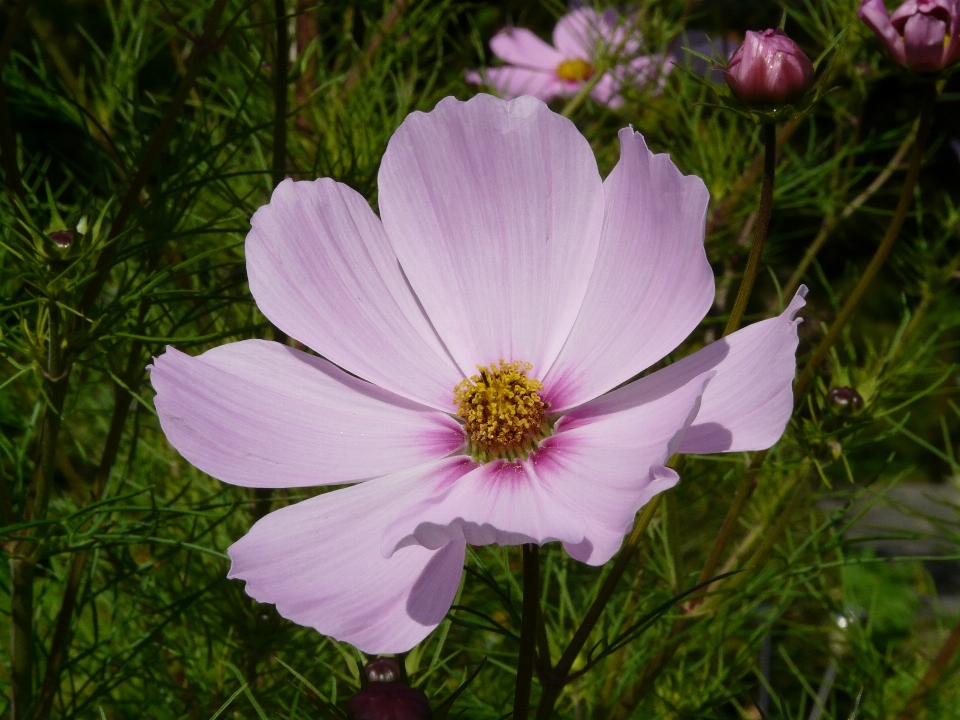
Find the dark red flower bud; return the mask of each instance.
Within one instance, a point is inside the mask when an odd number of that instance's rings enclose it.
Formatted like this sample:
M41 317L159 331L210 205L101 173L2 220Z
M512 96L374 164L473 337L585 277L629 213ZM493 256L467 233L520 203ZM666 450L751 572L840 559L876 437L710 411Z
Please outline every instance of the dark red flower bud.
M369 682L394 682L400 680L400 669L399 662L396 658L390 657L381 657L373 660L366 664L365 669L365 673Z
M49 234L50 239L61 249L65 249L69 247L73 240L73 232L66 230L61 231L54 231Z
M773 106L785 104L801 98L809 88L813 80L814 70L811 62L802 50L781 29L769 29L762 32L748 31L743 44L734 54L724 72L727 82L735 96L744 103L751 105Z
M861 409L863 405L863 398L855 389L848 387L838 387L830 390L827 396L828 401L838 410L850 410L857 411Z
M409 687L398 682L389 682L375 681L369 683L349 701L347 708L348 720L431 720L432 714L427 697L422 690Z

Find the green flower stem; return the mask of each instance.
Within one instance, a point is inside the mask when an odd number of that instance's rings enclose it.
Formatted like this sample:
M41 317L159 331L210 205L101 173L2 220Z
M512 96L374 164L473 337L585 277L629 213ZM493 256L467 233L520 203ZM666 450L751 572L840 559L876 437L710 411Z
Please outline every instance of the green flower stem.
M752 246L734 305L724 332L725 337L738 329L750 298L759 267L771 215L776 164L776 152L777 138L775 124L763 124L762 129L764 148L764 168L760 199Z
M897 714L896 720L912 720L922 716L923 706L931 691L941 678L960 648L960 622L958 622L947 639L901 712Z
M932 117L933 106L936 100L936 88L931 83L921 107L919 126L910 162L894 215L880 244L870 262L824 337L814 352L794 386L795 397L799 399L806 391L819 365L825 358L856 310L866 291L887 258L894 245L912 202L922 163L923 155Z
M755 488L759 473L767 455L768 451L764 450L756 453L751 459L751 465L744 473L710 552L698 578L698 584L705 582L715 576L720 561L732 537L741 513Z
M523 567L523 591L520 642L512 720L527 720L529 712L533 671L537 640L537 629L539 610L539 547L535 544L530 543L522 545Z
M55 624L43 678L37 697L37 707L32 720L45 720L50 715L59 685L60 676L67 654L72 620L78 594L90 554L85 549L73 555ZM123 377L124 383L114 383L114 401L110 424L95 476L91 502L97 502L103 497L110 474L117 457L132 397L128 389L138 386L143 374L143 344L136 340L132 345ZM139 319L141 324L146 314L147 305L143 303ZM85 524L85 529L92 523L92 519Z
M709 215L706 225L706 236L711 235L725 223L730 212L739 202L742 196L750 186L763 168L765 156L761 155L754 161L734 187L726 194L724 198ZM800 118L785 122L777 135L776 146L778 151L782 148L799 127L801 122Z
M274 88L274 129L272 147L272 183L274 188L283 180L286 170L286 130L288 87L288 62L290 45L285 0L274 0L275 24L276 31L273 76Z
M829 236L841 223L847 219L883 186L900 165L914 143L919 125L919 120L911 129L888 163L868 187L843 208L839 215L829 217L824 220L820 229L814 240L807 249L802 259L787 282L783 285L783 296L789 298L795 293L802 279L808 268Z
M548 673L552 681L544 685L536 720L549 720L552 716L556 702L577 657L588 639L624 573L659 506L661 496L657 495L644 507L638 518L630 535L625 542L602 586L580 624L571 641L553 670Z
M97 259L94 270L94 276L86 287L77 309L81 315L86 315L92 306L106 280L117 245L116 239L122 233L140 200L140 196L180 118L180 114L188 96L207 61L218 47L216 37L227 0L215 0L205 22L202 34L194 49L190 63L156 131L151 140L135 174L130 183L111 226L106 246Z

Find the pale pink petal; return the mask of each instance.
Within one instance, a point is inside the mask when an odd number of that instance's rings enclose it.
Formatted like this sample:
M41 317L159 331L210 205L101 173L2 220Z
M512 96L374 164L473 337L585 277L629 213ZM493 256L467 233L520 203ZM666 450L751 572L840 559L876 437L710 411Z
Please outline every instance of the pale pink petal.
M575 544L582 542L586 528L581 513L558 496L552 480L541 476L537 467L534 454L524 462L494 461L481 465L452 484L438 484L430 497L412 506L387 527L383 535L382 548L385 555L415 543L434 549L461 538L471 545L541 543L558 540Z
M672 487L677 481L677 473L663 466L676 451L685 431L696 416L705 386L709 392L712 374L708 371L665 393L649 385L637 387L642 381L616 391L572 411L559 420L554 435L544 441L534 460L539 475L550 480L557 493L583 514L587 529L582 543L566 542L566 549L574 558L593 565L603 564L617 551L638 510L656 494Z
M310 182L283 181L275 190L270 202L254 214L245 247L250 288L260 310L280 329L352 373L403 396L450 412L454 387L463 375L445 351L407 284L379 220L361 195L344 185L325 178Z
M793 405L792 385L796 366L795 354L798 343L796 314L805 303L806 288L802 286L787 308L780 316L750 325L667 367L598 399L594 405L638 403L637 397L669 394L703 373L713 371L716 375L706 388L696 419L684 435L678 451L682 453L706 453L760 450L772 446L780 437L792 413Z
M860 19L880 37L887 51L894 60L903 66L907 63L904 49L903 39L894 27L885 7L884 0L863 0L858 12Z
M580 8L561 17L554 29L553 36L554 46L565 59L581 59L591 62L595 59L598 49L598 43L604 36L606 24L602 16L591 8Z
M423 489L445 478L451 481L460 472L458 460L443 460L404 474L383 478L326 494L274 511L256 523L249 533L229 548L232 566L228 577L246 580L246 592L259 602L274 603L282 616L341 641L348 642L368 653L403 653L422 640L444 617L459 587L464 556L464 543L456 540L434 551L418 546L401 549L386 560L380 552L380 528L396 514L396 506L424 498Z
M904 45L907 62L914 70L925 72L936 72L942 70L947 26L944 21L927 15L918 13L907 20L904 27Z
M507 28L497 33L490 41L490 46L495 55L506 62L517 66L548 71L552 74L564 58L555 48L545 42L529 30L518 28Z
M159 420L168 440L190 463L218 479L237 485L270 488L336 484L377 477L446 456L464 445L463 428L449 416L412 402L350 376L324 360L277 343L256 339L219 346L195 358L171 348L155 359L151 371Z
M528 96L508 102L481 94L464 103L447 97L431 113L412 112L394 134L383 157L379 177L379 203L386 230L413 289L451 355L466 372L502 359L532 363L534 375L541 378L557 355L576 318L593 267L603 220L603 189L592 150L572 122L552 112L540 101Z
M506 99L511 99L526 95L535 97L545 102L567 94L565 85L553 72L509 66L486 69L467 73L467 81L479 85L485 85L495 90Z
M563 350L544 381L546 398L554 412L576 406L628 380L669 353L694 329L710 307L714 297L714 278L703 247L705 217L709 194L699 177L682 175L666 154L653 155L647 148L641 135L627 128L620 131L621 159L605 182L606 213L600 247L594 271L580 314Z

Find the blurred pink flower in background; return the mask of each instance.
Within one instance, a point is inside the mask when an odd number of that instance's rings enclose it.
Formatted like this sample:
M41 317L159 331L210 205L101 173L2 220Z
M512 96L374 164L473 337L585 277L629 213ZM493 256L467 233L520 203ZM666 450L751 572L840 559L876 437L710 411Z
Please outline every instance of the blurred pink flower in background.
M641 45L639 31L617 21L616 15L602 14L590 8L580 8L561 17L553 32L553 45L549 45L532 32L522 28L508 28L497 33L490 42L492 52L507 64L503 66L467 72L467 81L489 86L508 99L530 94L546 102L556 98L574 96L593 77L599 59L608 54L617 61L596 83L589 95L599 102L615 108L623 104L620 89L626 84L642 85L656 80L670 68L662 56L640 55Z
M762 105L777 105L797 100L803 96L813 81L814 69L809 59L799 46L780 29L769 29L761 32L747 31L743 43L732 56L724 72L728 84L734 94L744 103Z
M618 387L672 352L698 324L714 301L714 279L703 246L708 192L699 177L682 175L667 155L650 153L638 132L620 131L621 159L604 182L589 144L572 123L530 96L507 102L482 93L467 102L446 98L430 113L411 113L389 142L378 176L380 219L360 194L328 178L307 182L283 181L252 219L245 247L250 288L259 308L275 325L322 357L273 342L248 340L216 347L195 358L169 347L151 366L156 405L166 437L189 462L225 482L248 487L282 488L356 484L273 511L230 548L231 577L245 579L247 592L258 601L275 603L281 615L372 653L401 653L420 641L443 619L459 589L466 545L562 542L570 556L596 566L614 556L640 507L679 480L666 463L673 454L760 450L777 442L792 412L798 310L803 304L803 288L780 316L756 323L623 387Z
M881 39L889 55L899 64L919 72L936 72L960 60L960 0L907 0L890 15L887 11L883 0L862 0L858 15Z

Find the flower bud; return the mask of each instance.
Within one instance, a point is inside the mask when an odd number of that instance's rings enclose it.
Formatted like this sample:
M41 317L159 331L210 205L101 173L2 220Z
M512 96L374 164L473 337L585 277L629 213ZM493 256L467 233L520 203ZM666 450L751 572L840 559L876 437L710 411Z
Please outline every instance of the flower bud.
M735 96L744 103L750 105L776 106L792 102L802 97L811 85L814 75L813 66L806 54L781 29L769 29L762 32L747 31L743 45L734 53L724 72L728 84Z
M863 398L855 389L848 387L837 387L832 389L828 392L827 399L837 410L844 411L852 410L857 411L861 409L863 405Z
M421 690L412 688L395 681L383 682L370 682L349 701L347 708L347 716L349 720L431 720L432 713L425 693Z
M899 64L919 72L936 72L960 60L960 2L956 0L907 0L889 16L883 0L863 0L858 12L860 19L877 34L882 41L889 55Z
M62 231L56 231L49 233L49 237L59 248L64 249L69 248L73 240L73 233L67 229Z
M400 680L400 671L399 662L396 658L390 657L381 657L373 660L366 664L365 669L365 673L369 682L392 682Z

